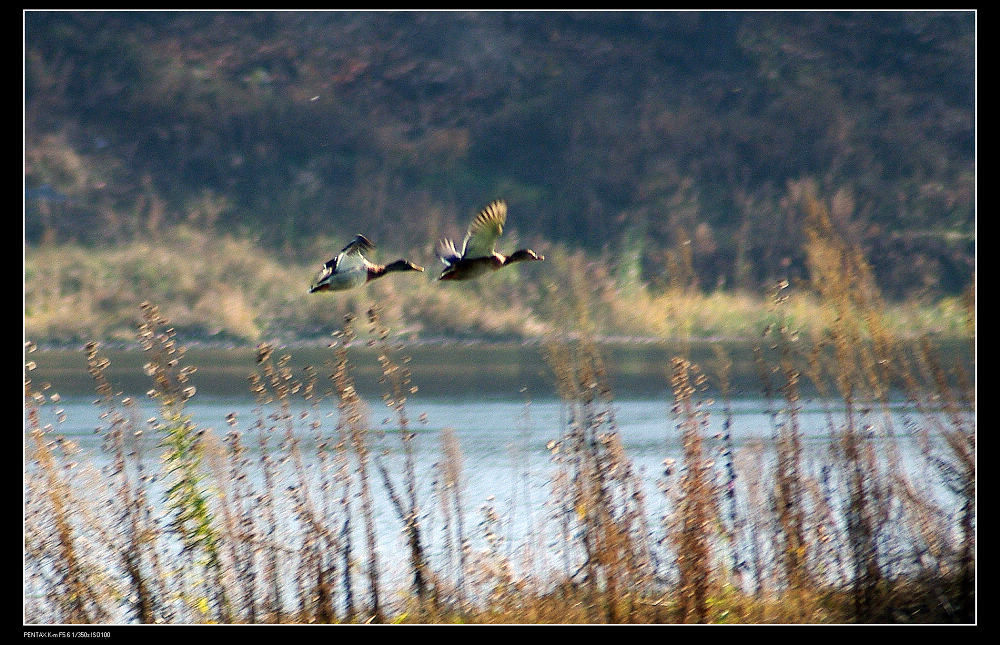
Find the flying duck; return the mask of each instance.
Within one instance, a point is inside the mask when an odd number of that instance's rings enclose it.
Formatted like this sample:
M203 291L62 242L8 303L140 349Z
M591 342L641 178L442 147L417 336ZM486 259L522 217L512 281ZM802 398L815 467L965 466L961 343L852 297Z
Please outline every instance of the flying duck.
M507 206L505 200L495 200L480 211L471 224L464 239L461 253L457 250L453 241L449 239L441 239L437 244L436 253L445 266L438 280L469 280L519 261L541 261L545 258L529 249L518 250L506 257L496 250L496 243L502 233L507 213Z
M309 288L309 294L321 291L338 291L352 289L363 285L372 280L396 271L423 271L423 268L403 259L385 265L373 264L364 255L373 250L376 246L364 236L359 234L334 257L325 263Z

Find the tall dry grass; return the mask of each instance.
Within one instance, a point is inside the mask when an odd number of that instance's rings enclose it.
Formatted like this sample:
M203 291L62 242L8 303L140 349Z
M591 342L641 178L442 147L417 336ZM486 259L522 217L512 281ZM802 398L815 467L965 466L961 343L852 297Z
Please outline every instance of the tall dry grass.
M419 478L415 443L424 440L406 406L414 391L406 350L389 332L396 320L379 307L344 312L326 364L295 372L288 352L261 342L247 383L256 400L253 419L227 418L225 435L194 425L184 407L195 394L174 329L155 305L141 306L137 335L158 412L143 422L135 401L118 393L106 375L110 363L96 342L85 348L100 407L105 467L92 466L60 432L59 395L31 379L33 344L25 349L25 623L262 623L411 622L607 623L682 622L714 623L971 622L976 620L976 445L974 377L943 366L931 343L895 334L868 267L817 197L805 195L807 254L823 319L802 327L788 284L776 285L755 349L760 388L770 423L753 441L735 441L728 357L719 349L716 365L700 366L680 354L660 374L673 393L663 439L680 441L679 462L665 461L652 490L630 458L616 418L616 399L600 347L602 292L581 275L549 291L546 304L565 327L548 335L541 354L552 373L564 411L562 427L551 429L545 525L557 542L530 561L512 559L501 509L489 499L473 513L465 495L463 450L455 430L443 430L431 485ZM355 387L353 349L363 342L375 348L384 398L399 434L377 432L367 422L371 412ZM807 447L801 425L805 386L817 391L831 443L823 450ZM396 585L385 577L387 526L376 517L383 502L403 539L405 583ZM901 463L901 437L917 437L923 476L913 476ZM720 436L707 436L712 414L724 416ZM900 412L893 397L900 392L908 404Z

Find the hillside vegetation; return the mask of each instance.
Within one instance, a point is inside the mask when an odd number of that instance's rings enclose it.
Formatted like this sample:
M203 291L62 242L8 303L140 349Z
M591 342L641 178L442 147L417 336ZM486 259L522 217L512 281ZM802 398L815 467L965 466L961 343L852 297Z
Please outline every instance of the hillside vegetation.
M25 241L29 261L47 245L72 243L88 249L157 247L177 224L245 240L280 266L316 265L361 230L386 253L427 255L439 235L460 236L474 211L497 196L510 202L509 240L600 258L610 274L648 288L653 298L679 285L707 294L720 288L765 293L775 281L807 278L802 194L815 194L828 203L837 231L863 249L888 298L957 296L973 281L975 232L975 13L952 12L27 12L25 16Z

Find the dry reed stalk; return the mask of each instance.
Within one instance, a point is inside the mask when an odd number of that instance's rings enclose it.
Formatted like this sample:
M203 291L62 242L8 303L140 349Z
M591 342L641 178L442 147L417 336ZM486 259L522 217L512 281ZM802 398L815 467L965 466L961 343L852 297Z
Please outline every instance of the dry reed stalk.
M77 538L72 517L74 497L71 493L69 485L64 481L50 442L41 428L29 421L31 448L27 454L38 466L40 472L27 481L40 491L28 496L37 498L44 507L44 514L52 524L50 530L25 531L29 535L35 535L37 547L33 544L27 548L37 562L47 561L54 572L46 585L46 592L58 609L57 619L52 622L73 623L89 623L96 622L100 605L88 583L86 571L77 547ZM55 544L56 548L52 549L49 544Z
M396 492L389 473L380 460L376 459L376 463L396 512L403 524L410 554L414 591L422 610L429 604L435 604L434 591L429 584L427 559L422 541L413 442L415 436L410 430L406 407L407 396L417 391L416 386L412 385L409 370L406 366L408 358L394 359L394 351L388 344L390 330L381 322L381 309L376 305L368 309L368 315L371 340L370 345L376 348L382 373L379 382L389 387L382 397L386 405L396 412L404 458L404 489L406 494L405 503Z
M942 481L963 503L959 520L960 544L958 559L958 567L960 571L960 612L962 620L970 621L975 613L975 604L976 482L976 433L973 417L962 410L974 410L973 397L955 394L926 339L921 340L921 358L926 370L932 375L936 394L949 420L949 426L939 433L947 448L947 454L940 457L931 456L931 462L936 468Z
M384 617L380 592L377 544L374 513L374 503L371 490L370 473L371 454L368 444L363 401L357 392L350 374L347 347L355 338L353 313L344 316L344 325L335 350L336 361L335 370L331 377L339 399L340 425L357 460L357 476L360 487L362 517L367 553L367 572L370 600L368 621L379 623L384 622ZM346 524L344 534L348 534ZM345 568L345 576L350 574ZM344 551L346 560L348 551ZM349 542L345 545L350 548Z
M100 549L113 543L114 537L105 525L106 515L93 507L101 505L78 491L95 490L101 483L94 479L96 472L83 462L79 445L59 435L51 423L43 423L42 409L49 403L58 405L62 398L47 383L35 384L30 376L36 363L26 359L24 378L25 425L24 472L25 619L30 622L51 623L84 623L109 621L114 605L107 602L123 591L112 577L115 564L103 558ZM66 419L63 409L57 407L53 412L57 425ZM26 355L32 353L36 347L30 341L25 344Z
M332 468L328 462L329 440L321 434L321 422L314 420L308 424L315 434L321 483L320 503L314 500L309 470L302 454L291 405L293 395L299 394L316 410L320 397L316 392L317 378L313 369L306 367L306 381L294 379L289 366L291 357L286 354L274 359L274 346L262 342L257 349L257 370L250 375L250 387L258 406L257 431L264 491L255 495L244 476L240 476L250 465L237 433L231 433L229 439L233 481L242 483L235 496L246 503L239 505L241 534L238 539L243 546L243 564L240 570L246 592L244 602L252 623L257 616L259 603L251 593L257 586L258 566L255 562L259 553L266 582L263 607L264 619L270 622L280 622L289 619L298 622L332 622L336 621L335 596L336 558L342 556L341 529L332 527L337 520L330 495L343 478L336 465L342 466L342 442L337 441L332 448L338 455ZM278 542L277 488L283 465L289 465L296 483L285 488L291 502L291 512L303 528L301 545L291 550ZM296 571L289 582L295 585L299 608L293 616L286 616L281 604L282 571ZM271 437L283 428L284 432L276 462L270 443ZM352 611L348 571L348 610ZM266 409L276 404L277 409L265 416ZM330 469L335 471L333 482L328 477ZM295 553L297 560L288 559L288 553ZM306 420L309 413L302 413L299 419ZM235 418L229 417L230 424L235 426ZM265 526L256 526L261 518Z
M348 616L354 615L350 570L350 501L351 479L347 442L343 434L342 423L338 424L337 434L331 437L320 433L320 422L312 421L316 434L316 449L321 481L320 490L322 514L329 528L327 537L330 560L330 565L319 572L317 578L322 577L321 589L329 601L321 602L321 606L331 608L330 620L322 617L323 622L333 622L338 613L333 608L335 604L338 572L337 559L342 559L343 601ZM307 368L310 378L307 393L314 392L315 386L311 368ZM314 406L319 406L321 396L309 394Z
M818 199L810 196L805 199L807 248L812 284L831 313L828 324L829 336L835 362L834 381L846 408L844 423L839 434L838 453L847 482L848 505L846 509L847 531L853 569L855 619L861 621L874 620L883 579L878 545L881 540L880 519L884 520L890 511L893 492L884 468L880 465L877 452L865 421L867 410L877 406L881 409L891 437L891 417L888 412L888 390L892 376L891 370L896 344L880 320L882 304L870 269L857 246L849 244L834 226L827 209Z
M257 423L260 470L263 476L263 489L257 499L258 511L264 523L261 534L263 555L264 597L262 605L266 622L277 623L285 622L285 614L282 600L281 585L284 557L284 549L278 540L280 535L277 510L279 477L273 450L270 444L274 427L258 417ZM262 405L273 401L267 389L270 355L274 348L267 344L262 344L257 347L257 364L264 366L264 374L251 374L252 389L258 396L258 403Z
M86 345L88 370L95 383L99 398L97 402L103 410L100 418L108 420L109 426L102 431L104 450L110 454L112 461L108 485L117 501L121 516L120 522L123 527L125 543L118 551L131 584L136 615L141 623L150 624L170 617L162 604L166 594L161 583L164 578L157 553L158 529L151 519L153 510L147 502L149 481L142 451L142 431L137 429L134 417L123 413L116 404L114 392L106 374L110 361L99 353L99 344L91 342ZM132 399L128 397L122 401L126 408L134 406Z
M236 429L237 421L235 415L229 414L226 420L231 429L225 437L225 464L215 465L221 494L227 502L223 505L223 521L228 537L227 544L236 587L233 596L241 599L242 616L245 622L252 624L258 621L258 558L260 551L261 531L257 525L257 497L250 480L251 462L247 448L243 445L241 433Z
M321 432L321 422L314 418L309 424L314 433L317 454L316 461L319 466L319 500L314 503L307 500L303 507L307 510L305 521L312 531L317 542L316 550L314 554L315 564L313 591L315 598L315 609L313 613L318 621L324 623L336 622L336 582L337 574L336 557L340 550L338 533L335 528L337 518L329 499L331 484L326 478L323 466L327 450L327 439ZM303 385L303 399L311 404L314 410L318 409L320 397L315 392L319 377L311 367L305 367L306 379ZM303 475L300 485L306 489L307 482Z
M704 378L697 367L680 357L673 359L671 384L675 399L673 412L681 434L683 450L683 471L677 518L677 529L673 534L673 540L676 545L680 600L679 609L682 621L693 620L704 624L708 619L708 589L712 577L711 536L712 529L717 523L717 510L715 504L715 493L709 474L712 464L704 455L702 433L706 415L697 409L693 396L705 386Z
M260 399L261 404L277 402L279 409L268 418L283 425L282 461L290 466L294 483L285 488L291 503L290 512L302 528L301 543L295 550L298 558L293 579L297 589L298 602L297 621L313 621L332 622L335 618L333 580L336 576L335 559L340 550L337 530L333 528L335 517L321 510L330 506L316 502L308 466L303 455L292 409L292 397L299 394L308 402L314 400L317 379L314 371L307 369L305 382L294 377L289 366L291 358L287 353L275 360L272 346L265 344L258 347L259 382L268 394ZM316 420L309 425L313 431L318 431L321 424ZM308 419L308 413L302 412L298 418L303 421ZM317 436L317 446L325 445L322 436ZM321 489L320 498L325 494Z
M812 583L806 565L806 557L810 547L807 541L805 497L804 493L807 483L804 470L801 431L799 425L800 410L799 369L800 360L798 347L799 333L790 327L790 318L785 312L788 283L781 280L772 291L771 304L778 321L764 330L763 337L770 340L770 349L777 351L774 368L766 369L762 348L758 345L754 349L758 372L764 385L764 394L772 424L776 456L774 502L777 512L778 550L786 591L799 615L804 615L803 592ZM770 376L773 372L781 379L778 389L782 402L779 406L772 401L774 394Z
M203 589L190 595L184 590L184 600L206 620L228 623L232 620L231 607L225 583L221 557L221 540L211 508L211 493L205 485L203 436L207 430L195 427L183 408L194 395L196 389L188 381L196 368L180 364L186 350L176 342L174 331L155 305L145 302L141 306L142 318L137 337L148 359L144 369L154 382L148 395L159 402L161 420L157 425L165 451L164 458L170 485L167 490L166 504L172 516L169 528L181 541L184 555L205 569L205 575L196 574L194 565L191 570L193 581ZM213 616L207 615L214 608L217 613ZM211 595L213 602L205 601Z
M462 477L463 459L460 444L453 428L447 426L441 430L441 449L443 458L439 465L440 478L439 483L439 502L444 520L443 530L445 543L445 552L450 569L453 552L458 556L453 585L455 592L454 602L461 611L465 608L465 573L467 565L467 554L468 544L465 536L464 517L462 498Z
M573 523L579 523L581 528L576 533L583 552L583 563L575 573L568 570L570 583L581 572L591 605L601 606L605 622L618 622L634 612L633 593L641 593L653 578L651 547L648 540L649 528L646 522L644 493L621 444L615 420L612 394L604 362L595 344L587 334L581 334L575 345L553 341L546 346L545 358L556 375L557 388L569 414L567 435L550 445L553 455L565 471L566 476L555 480L564 484L553 489L564 511L562 518L564 534L569 535ZM571 542L564 545L564 557L568 558ZM622 584L629 581L634 590Z
M725 485L725 497L728 504L726 535L730 551L730 574L732 582L737 588L742 590L745 572L748 568L741 545L745 538L746 528L746 517L739 512L737 492L739 478L736 460L736 450L732 435L733 414L730 397L731 387L729 376L732 366L732 362L721 347L714 345L713 350L716 356L718 385L723 401L723 429L721 434L722 446L722 453L725 463L726 480Z

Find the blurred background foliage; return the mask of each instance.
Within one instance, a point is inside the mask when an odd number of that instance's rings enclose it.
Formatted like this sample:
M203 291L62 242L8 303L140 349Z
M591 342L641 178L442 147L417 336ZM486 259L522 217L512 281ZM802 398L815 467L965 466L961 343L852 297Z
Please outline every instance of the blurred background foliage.
M971 12L713 12L27 11L25 17L25 239L27 255L47 245L74 244L92 248L151 242L179 226L246 239L281 262L317 265L358 231L376 240L381 254L413 254L429 264L435 238L460 235L477 209L499 195L511 203L506 245L521 242L550 253L556 247L602 261L615 278L659 294L677 286L698 290L765 290L774 280L806 278L803 195L822 196L840 233L863 249L889 299L953 296L970 288L975 266L975 14Z

